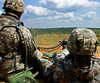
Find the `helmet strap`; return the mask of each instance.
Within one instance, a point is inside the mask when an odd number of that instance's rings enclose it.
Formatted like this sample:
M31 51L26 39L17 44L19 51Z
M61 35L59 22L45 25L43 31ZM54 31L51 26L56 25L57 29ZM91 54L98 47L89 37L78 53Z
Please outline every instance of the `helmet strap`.
M97 40L95 44L95 48L94 52L98 52L98 51L97 47L99 43L98 42Z

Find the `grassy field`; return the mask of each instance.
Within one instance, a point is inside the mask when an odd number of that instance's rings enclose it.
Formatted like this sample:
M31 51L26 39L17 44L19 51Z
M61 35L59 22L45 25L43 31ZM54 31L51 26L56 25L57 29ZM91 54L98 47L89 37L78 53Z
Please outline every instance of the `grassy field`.
M70 34L65 35L67 34L42 34L44 35L39 35L35 37L35 39L37 46L53 46L59 44L59 41L62 41L64 39L68 39L69 35Z
M59 44L59 41L62 41L64 39L68 39L70 34L43 34L41 35L37 35L35 38L35 39L37 46L53 46ZM99 47L100 45L100 35L98 34L96 35L98 36L97 39L98 37Z
M62 41L64 39L68 39L70 34L50 34L52 35L48 34L42 34L44 35L39 35L35 37L35 41L37 45L37 47L50 47L55 46L59 44L59 41ZM100 37L99 36L97 37L99 42L98 53L95 55L98 57L100 57ZM63 49L62 48L58 48L60 49L53 51L55 52L59 52ZM42 51L42 53L44 52L46 51Z
M59 44L59 41L61 41L65 39L68 39L70 34L74 28L69 28L71 29L67 28L61 28L63 29L59 28L61 29L56 28L58 29L38 29L37 31L38 33L35 37L35 41L37 45L37 47L50 47L55 46ZM95 32L99 43L98 52L96 55L98 57L100 57L100 29L93 28L91 29ZM60 52L62 48L59 49L54 51L55 52ZM42 52L46 52L44 51L42 50Z
M51 28L47 29L49 28L43 29L31 29L33 28L29 29L31 32L34 37L35 35L35 39L37 46L53 46L59 44L59 41L62 41L64 39L68 39L68 38L70 34L74 28ZM98 28L91 28L91 30L93 30L96 34L98 39L99 45L100 47L100 29Z

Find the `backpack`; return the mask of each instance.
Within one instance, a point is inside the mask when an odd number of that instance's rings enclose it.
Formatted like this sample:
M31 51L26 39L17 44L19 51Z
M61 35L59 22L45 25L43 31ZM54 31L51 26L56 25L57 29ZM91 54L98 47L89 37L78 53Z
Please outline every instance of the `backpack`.
M8 24L10 25L4 26L1 28L0 29L1 32L4 28L8 28L12 27L16 29L16 33L17 31L19 35L22 42L23 41L25 44L25 51L26 51L24 59L25 59L25 63L24 70L23 70L20 72L16 73L16 70L15 72L11 72L11 76L10 74L6 79L6 83L38 83L33 76L33 74L29 71L26 69L27 65L27 60L28 56L27 51L27 44L24 38L24 34L23 33L21 29L24 29L23 28L23 23L21 22L9 22ZM20 30L20 26L22 26L22 27ZM0 56L1 57L0 59L1 61L2 56ZM15 60L14 62L16 62ZM15 54L15 56L16 56L16 55ZM12 57L11 56L11 58L12 58ZM13 73L13 74L12 75L12 73Z

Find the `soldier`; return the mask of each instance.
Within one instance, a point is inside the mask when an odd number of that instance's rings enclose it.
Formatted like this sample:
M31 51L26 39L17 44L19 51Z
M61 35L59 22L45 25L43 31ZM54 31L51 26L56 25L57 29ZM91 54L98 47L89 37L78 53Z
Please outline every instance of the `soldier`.
M34 66L34 61L36 64L35 60L37 60L41 58L42 54L43 53L40 53L37 49L36 45L35 44L34 38L32 36L30 32L26 27L25 29L23 22L20 21L20 18L21 16L24 12L24 5L23 0L5 0L5 2L3 8L5 11L5 13L1 15L0 16L0 81L1 79L6 80L4 79L13 73L15 73L17 71L26 69L27 63L29 64L28 68L29 70L29 66ZM25 66L24 68L24 64L26 64ZM43 60L42 60L43 62L45 61ZM35 67L37 67L36 65Z
M69 54L62 57L63 56L59 55L55 58L53 65L50 66L44 74L45 77L47 81L47 83L100 83L100 60L95 57L94 55L97 51L97 44L98 46L97 38L95 34L92 30L84 28L77 28L73 30L69 38L67 43L67 47L69 51Z

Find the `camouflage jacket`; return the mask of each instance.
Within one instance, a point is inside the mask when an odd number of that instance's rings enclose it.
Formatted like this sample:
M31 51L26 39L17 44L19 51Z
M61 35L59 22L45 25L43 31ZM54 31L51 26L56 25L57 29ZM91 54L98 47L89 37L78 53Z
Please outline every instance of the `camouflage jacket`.
M94 57L91 58L91 66L89 68L85 69L83 69L79 68L77 64L73 63L73 61L70 54L64 56L60 56L60 55L56 57L52 66L50 66L44 74L45 77L48 83L57 83L55 82L60 83L100 83L100 60L98 60Z
M4 14L0 16L0 78L7 77L5 76L12 72L17 70L22 69L24 68L25 58L26 52L28 56L27 59L28 57L28 62L31 62L31 63L28 64L32 64L32 61L34 58L38 58L36 57L42 54L37 50L34 39L33 38L30 32L27 28L25 28L23 24L16 15L15 15L11 13L7 13L9 14Z

